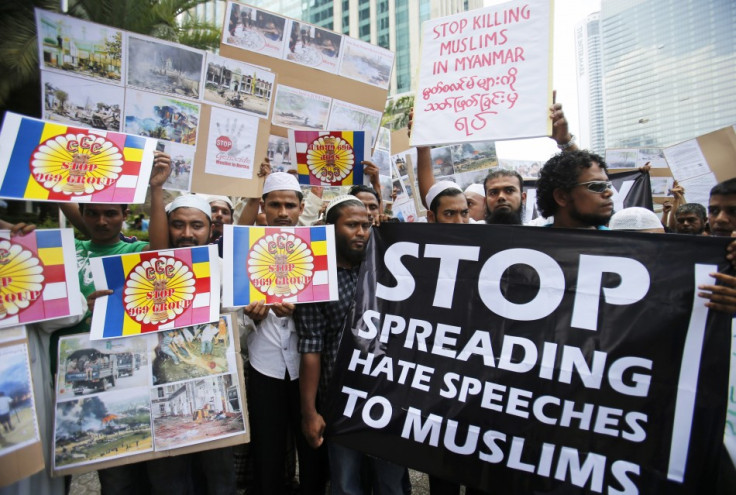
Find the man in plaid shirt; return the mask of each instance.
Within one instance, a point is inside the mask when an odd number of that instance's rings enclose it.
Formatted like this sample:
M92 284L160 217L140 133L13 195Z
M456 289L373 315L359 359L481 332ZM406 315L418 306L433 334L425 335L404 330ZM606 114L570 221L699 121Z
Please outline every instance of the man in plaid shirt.
M301 354L300 379L302 430L309 444L316 449L324 442L325 421L320 413L328 384L333 372L343 324L353 303L360 265L363 260L372 225L372 221L363 203L354 196L345 195L336 198L330 202L325 213L325 224L335 224L336 251L338 275L339 301L297 305L294 316L299 339L297 348ZM327 445L331 476L332 494L362 494L360 482L360 467L364 454L329 441ZM376 490L378 494L403 494L402 485L403 467L380 459L368 458L373 468L377 485ZM320 403L316 404L319 392Z

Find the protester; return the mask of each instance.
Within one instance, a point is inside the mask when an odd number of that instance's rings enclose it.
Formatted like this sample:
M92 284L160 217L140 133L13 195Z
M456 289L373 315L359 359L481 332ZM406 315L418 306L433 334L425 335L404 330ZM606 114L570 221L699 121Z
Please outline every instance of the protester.
M427 215L428 222L437 223L469 223L469 210L468 203L461 188L451 181L440 181L433 184L429 189L426 195L425 201L429 208Z
M211 195L207 197L211 208L212 226L212 230L210 238L210 242L215 242L218 238L222 236L223 230L223 225L229 225L233 224L234 214L234 209L232 200L229 197L220 195Z
M675 213L675 226L674 231L680 234L703 235L706 226L707 216L705 208L701 204L695 203L687 203L678 207Z
M465 196L468 204L470 218L477 223L483 223L486 215L485 196L484 187L480 184L470 184L464 191Z
M339 300L328 302L298 305L294 316L299 337L298 348L301 354L300 381L302 419L302 429L307 440L314 449L325 442L323 435L326 426L323 416L326 390L333 373L337 350L345 318L353 304L358 274L370 235L372 222L363 203L354 196L344 195L333 199L328 206L325 215L325 222L335 226ZM331 476L332 493L360 493L360 465L365 455L357 451L340 445L327 439L327 445ZM403 494L402 479L405 468L377 458L367 457L373 469L377 485L377 494Z
M584 151L571 151L557 154L547 161L541 171L537 186L537 208L544 217L554 216L553 228L588 228L607 229L606 225L610 219L613 212L613 192L612 185L608 178L605 161L600 156Z
M486 214L485 220L487 224L498 224L521 225L526 195L523 191L523 179L519 173L511 170L495 169L489 173L484 182Z
M284 492L284 466L286 458L287 432L291 431L295 437L299 460L299 472L300 490L302 494L324 494L325 477L322 463L323 449L316 451L310 449L301 429L299 386L299 353L297 349L297 336L293 316L295 306L291 303L275 303L267 306L261 300L250 304L243 309L247 318L247 345L249 357L248 384L248 404L251 426L251 453L254 463L254 482L256 493L264 494L278 494ZM295 227L304 208L302 191L297 180L291 173L275 172L268 176L264 184L261 206L268 226L277 227Z

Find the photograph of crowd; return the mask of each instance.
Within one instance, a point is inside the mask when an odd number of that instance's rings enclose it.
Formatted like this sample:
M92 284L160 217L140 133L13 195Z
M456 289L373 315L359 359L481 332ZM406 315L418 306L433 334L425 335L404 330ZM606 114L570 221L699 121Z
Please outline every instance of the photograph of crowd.
M223 42L241 48L273 57L280 57L283 50L286 18L248 6L233 3L229 3L229 11L226 16L227 21L227 29L223 31Z

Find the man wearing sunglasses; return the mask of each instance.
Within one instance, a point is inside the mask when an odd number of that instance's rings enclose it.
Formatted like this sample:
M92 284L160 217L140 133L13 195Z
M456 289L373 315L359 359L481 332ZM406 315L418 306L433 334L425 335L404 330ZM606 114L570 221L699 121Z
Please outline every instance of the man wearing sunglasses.
M553 228L591 228L604 229L613 214L612 185L608 178L605 161L598 155L584 151L572 151L555 155L543 167L537 185L537 208L544 217L554 216Z

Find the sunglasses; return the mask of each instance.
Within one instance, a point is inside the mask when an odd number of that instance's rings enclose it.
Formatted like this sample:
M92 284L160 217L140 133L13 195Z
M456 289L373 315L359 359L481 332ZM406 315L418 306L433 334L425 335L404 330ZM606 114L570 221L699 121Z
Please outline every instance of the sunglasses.
M601 194L605 192L609 189L613 189L613 184L609 181L590 181L576 184L576 186L585 186L587 190L596 193Z

